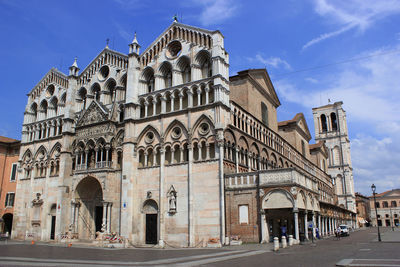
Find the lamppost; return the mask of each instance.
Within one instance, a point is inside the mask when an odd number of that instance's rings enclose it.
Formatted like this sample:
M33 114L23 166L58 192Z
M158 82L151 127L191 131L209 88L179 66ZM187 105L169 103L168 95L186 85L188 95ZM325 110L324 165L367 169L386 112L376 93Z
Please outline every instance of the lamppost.
M374 200L374 204L375 208L376 216L378 231L378 241L381 242L380 230L378 220L377 206L376 203L376 198L375 194L376 196L375 190L376 192L376 187L373 183L371 187L373 194Z

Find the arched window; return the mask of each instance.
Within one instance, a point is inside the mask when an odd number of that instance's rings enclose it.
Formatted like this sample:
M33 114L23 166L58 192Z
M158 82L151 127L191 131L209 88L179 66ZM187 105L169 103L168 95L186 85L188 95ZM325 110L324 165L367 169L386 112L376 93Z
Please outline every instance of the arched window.
M145 84L146 93L148 93L153 92L155 88L154 70L150 67L149 67L145 69L143 73L143 76Z
M396 201L391 201L391 207L397 207L397 205Z
M332 128L333 131L337 131L337 120L336 115L333 111L330 115L331 118Z
M320 117L321 122L322 132L327 132L327 122L326 117L323 113Z
M100 101L100 93L101 89L99 84L97 83L95 83L91 88L91 94L93 94L96 101Z
M261 109L262 117L262 121L267 127L268 125L268 110L267 105L263 102L261 102Z
M44 116L40 119L45 119L47 115L48 104L46 100L43 100L40 105L40 110L43 115Z
M387 201L383 201L383 208L388 208L388 202Z
M191 81L191 74L190 61L188 57L184 56L182 56L179 60L177 64L181 72L182 78L182 83L187 83Z
M86 105L87 95L87 91L86 89L82 87L79 91L78 94L79 98L83 103L83 104L82 108L85 109Z
M167 88L172 87L172 67L170 63L169 62L165 62L161 65L160 70L161 74L164 81L164 88ZM160 89L162 89L161 87Z
M116 90L116 81L113 79L109 79L106 83L105 88L109 95L109 101L105 101L106 103L104 104L110 104L114 102L115 98Z
M196 59L197 62L200 66L202 75L202 79L207 78L212 76L212 72L211 57L209 52L205 50L202 50L197 54Z

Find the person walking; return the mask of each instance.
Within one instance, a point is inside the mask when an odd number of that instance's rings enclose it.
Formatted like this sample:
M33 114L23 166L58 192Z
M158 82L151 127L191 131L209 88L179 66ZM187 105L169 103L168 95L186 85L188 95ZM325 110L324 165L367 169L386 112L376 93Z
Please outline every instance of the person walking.
M338 226L336 230L336 234L337 240L340 240L341 232L341 230L339 226Z

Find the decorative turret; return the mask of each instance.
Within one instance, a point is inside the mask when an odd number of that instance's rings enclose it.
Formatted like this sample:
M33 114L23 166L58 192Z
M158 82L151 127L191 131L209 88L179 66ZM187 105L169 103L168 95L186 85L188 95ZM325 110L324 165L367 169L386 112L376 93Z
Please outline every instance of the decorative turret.
M139 52L140 46L137 40L136 33L135 31L134 39L130 45L129 43L129 54L134 53L138 55L139 55Z
M80 69L79 68L77 64L77 58L76 56L73 63L69 68L69 75L72 76L78 76L78 73Z

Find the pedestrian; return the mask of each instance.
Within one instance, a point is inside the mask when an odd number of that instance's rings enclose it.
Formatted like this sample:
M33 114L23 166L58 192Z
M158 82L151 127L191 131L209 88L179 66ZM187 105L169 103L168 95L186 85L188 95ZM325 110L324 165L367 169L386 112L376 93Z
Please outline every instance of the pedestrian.
M284 235L286 239L287 237L287 233L286 235L287 229L285 225L282 225L281 228L281 233L283 237Z
M316 228L316 238L319 239L320 239L319 230L317 226Z
M336 236L338 240L340 240L341 232L341 231L340 227L337 227L336 232Z

